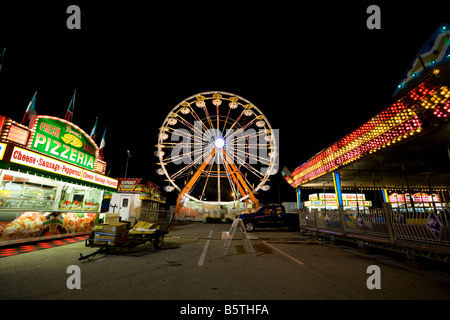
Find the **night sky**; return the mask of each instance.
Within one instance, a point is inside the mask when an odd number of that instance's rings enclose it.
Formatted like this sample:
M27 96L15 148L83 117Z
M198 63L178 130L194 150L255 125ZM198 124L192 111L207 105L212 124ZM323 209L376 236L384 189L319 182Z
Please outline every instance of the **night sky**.
M231 2L199 4L192 1L187 2L143 5L139 2L98 2L94 5L85 1L51 4L2 4L0 10L0 50L6 49L0 79L0 114L20 122L32 95L37 91L36 109L38 114L64 117L73 92L77 90L73 122L90 134L96 116L99 120L96 143L100 144L103 131L107 125L105 156L112 177L124 177L127 148L132 154L128 169L128 177L140 177L165 186L164 177L156 175L157 159L153 154L160 127L168 112L182 100L197 93L216 90L235 93L251 101L265 114L273 128L280 129L280 169L285 166L292 171L315 154L362 124L394 102L392 95L397 85L423 44L440 24L449 20L448 9L434 3L423 3L419 6L411 2L363 1L304 4L292 3L281 5L276 2L253 2L244 6ZM281 177L281 170L272 180L272 187L265 202L285 201L295 201L295 192ZM75 3L81 8L81 30L70 30L66 27L67 7ZM367 7L376 3L381 9L381 30L370 30L366 27Z

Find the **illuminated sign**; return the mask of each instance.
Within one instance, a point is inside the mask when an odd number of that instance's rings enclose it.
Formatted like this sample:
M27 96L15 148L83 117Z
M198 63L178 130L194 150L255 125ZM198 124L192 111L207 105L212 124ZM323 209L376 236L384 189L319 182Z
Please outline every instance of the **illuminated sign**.
M118 181L114 179L86 170L52 158L27 150L18 147L14 147L11 157L10 162L26 166L45 171L54 173L68 177L78 179L89 182L116 189L118 185ZM0 153L1 155L1 148Z
M119 179L119 184L118 191L127 191L131 192L135 191L135 189L139 184L142 179L140 178L122 178L124 179Z
M15 147L12 153L10 161L11 162L54 173L62 175L73 178L81 179L82 169L60 161L21 148Z
M336 194L334 193L320 193L319 195L319 199L322 200L335 200L336 198Z
M338 206L338 201L336 200L328 200L324 201L320 200L315 200L313 201L306 201L305 200L304 205L308 207L311 206L325 206L323 205L330 206ZM368 207L372 206L372 201L362 200L364 201L348 200L344 200L343 203L344 206L350 206L354 207L359 206L364 207Z
M350 206L371 206L373 202L365 200L363 201L359 201L349 200L348 202L347 200L347 205Z
M90 170L94 170L95 161L98 152L98 148L91 138L82 130L75 125L62 119L46 116L38 116L33 129L34 134L29 143L29 148L44 154L81 167Z
M115 179L110 178L96 173L85 170L83 170L82 176L81 178L82 180L90 182L109 187L117 189L118 185L118 181Z
M2 160L7 146L8 145L4 143L0 143L0 160Z
M97 160L94 167L94 171L104 174L106 171L106 162L98 159Z
M358 200L365 200L365 195L363 194L344 194L346 193L342 194L343 200L356 200L356 197L358 197Z
M12 124L11 125L6 139L12 142L15 142L22 145L26 145L28 139L29 133L30 132L16 125Z
M427 202L440 202L440 197L436 194L430 195L423 193L417 193L412 195L413 201L418 203ZM407 202L409 203L411 202L411 198L410 194L400 194L394 193L390 195L389 196L389 202L394 203L403 203Z
M310 202L311 201L318 200L318 195L316 194L310 194L309 197Z

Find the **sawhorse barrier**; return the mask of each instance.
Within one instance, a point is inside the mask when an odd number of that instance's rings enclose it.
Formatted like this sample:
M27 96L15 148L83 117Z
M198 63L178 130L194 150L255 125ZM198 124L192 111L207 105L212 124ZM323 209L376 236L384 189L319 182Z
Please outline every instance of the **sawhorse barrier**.
M243 223L242 219L237 218L235 219L234 219L229 231L227 232L223 232L222 235L222 239L225 239L224 247L225 249L224 256L225 254L226 256L230 246L237 228L239 227L240 230L243 236L244 243L245 243L247 247L251 250L253 255L255 255L255 252L250 240L249 236L247 232Z

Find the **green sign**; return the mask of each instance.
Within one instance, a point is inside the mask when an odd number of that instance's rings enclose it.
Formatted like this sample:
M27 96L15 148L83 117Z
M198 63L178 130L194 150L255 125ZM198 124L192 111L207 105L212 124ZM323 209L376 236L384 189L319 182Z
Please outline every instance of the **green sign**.
M34 136L31 143L30 149L34 150L47 155L78 166L82 167L93 171L96 158L96 154L98 147L92 143L88 135L82 130L71 123L64 120L51 117L39 116L36 122Z

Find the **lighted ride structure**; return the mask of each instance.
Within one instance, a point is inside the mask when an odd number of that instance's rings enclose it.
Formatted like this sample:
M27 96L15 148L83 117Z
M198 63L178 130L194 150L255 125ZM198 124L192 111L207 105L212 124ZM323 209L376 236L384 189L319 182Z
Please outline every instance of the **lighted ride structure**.
M169 192L177 189L179 193L175 213L189 200L197 202L220 206L234 203L235 207L240 201L253 208L259 207L259 202L255 195L260 190L266 191L270 189L268 183L270 175L277 173L277 140L271 125L261 110L249 101L235 94L217 91L211 91L194 95L178 103L167 115L160 129L155 154L159 159L157 173L166 176L169 183L164 189Z

